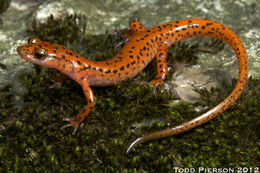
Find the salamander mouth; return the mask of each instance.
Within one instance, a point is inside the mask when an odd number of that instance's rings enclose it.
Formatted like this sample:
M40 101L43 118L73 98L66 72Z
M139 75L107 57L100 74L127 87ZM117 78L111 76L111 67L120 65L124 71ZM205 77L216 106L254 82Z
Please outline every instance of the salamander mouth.
M19 56L23 57L25 53L22 48L22 46L18 46L20 47L17 47L17 52Z

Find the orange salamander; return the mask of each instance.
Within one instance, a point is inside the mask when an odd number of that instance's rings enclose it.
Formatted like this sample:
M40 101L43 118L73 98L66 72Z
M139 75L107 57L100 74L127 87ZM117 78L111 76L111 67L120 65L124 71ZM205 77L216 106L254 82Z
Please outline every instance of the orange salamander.
M149 134L139 138L131 144L127 151L128 154L133 147L141 143L148 141L173 135L189 130L206 122L220 114L228 108L239 98L246 84L248 72L248 61L246 51L243 44L235 33L225 26L219 23L210 20L202 19L185 19L163 24L150 29L147 29L137 21L130 21L130 29L127 38L127 42L121 50L111 59L99 62L95 62L76 54L67 48L63 46L42 41L35 37L30 38L27 45L17 47L17 52L22 58L35 64L41 65L56 69L67 75L77 82L81 85L87 101L86 106L80 111L78 115L70 119L65 117L63 120L69 123L60 128L63 129L72 126L74 129L72 134L75 134L77 129L81 123L89 114L95 105L94 95L90 87L93 86L109 86L114 85L119 82L135 76L145 68L152 60L155 56L157 63L157 74L151 82L154 87L162 84L167 74L167 65L166 60L167 52L167 48L173 44L184 39L197 36L207 36L216 38L224 41L231 46L237 56L239 68L239 76L235 87L229 96L216 106L207 112L189 121L171 128Z

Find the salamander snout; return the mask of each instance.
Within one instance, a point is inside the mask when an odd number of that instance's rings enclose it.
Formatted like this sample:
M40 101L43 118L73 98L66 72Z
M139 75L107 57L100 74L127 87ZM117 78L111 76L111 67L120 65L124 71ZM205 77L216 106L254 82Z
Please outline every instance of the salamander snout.
M24 50L23 46L19 46L18 48L17 46L17 51L18 55L22 57L22 58L26 55L25 48Z

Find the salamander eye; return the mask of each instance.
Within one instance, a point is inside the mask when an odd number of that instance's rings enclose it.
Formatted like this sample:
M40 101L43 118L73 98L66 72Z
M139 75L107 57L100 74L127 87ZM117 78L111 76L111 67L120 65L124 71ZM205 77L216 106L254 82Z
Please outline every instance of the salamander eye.
M34 50L34 54L37 59L42 60L42 59L47 57L47 53L45 49L39 48L35 48Z
M40 39L36 37L32 37L28 39L28 44L33 44L41 42L40 41Z

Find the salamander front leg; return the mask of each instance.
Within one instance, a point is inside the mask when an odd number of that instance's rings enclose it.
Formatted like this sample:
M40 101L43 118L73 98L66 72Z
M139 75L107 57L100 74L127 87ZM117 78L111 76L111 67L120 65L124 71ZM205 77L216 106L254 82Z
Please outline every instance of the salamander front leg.
M166 46L163 42L159 47L159 48L156 55L157 65L157 74L154 79L149 82L155 87L159 86L157 85L161 85L163 84L165 79L167 75L168 69L166 59L167 55Z
M74 129L72 133L74 136L76 132L82 121L87 117L90 112L94 107L95 105L95 101L93 93L91 89L88 84L87 80L83 80L82 83L82 88L85 95L87 101L87 105L83 108L77 116L70 119L71 118L64 118L63 121L69 122L69 123L61 127L61 130L63 130L68 127L73 127Z

